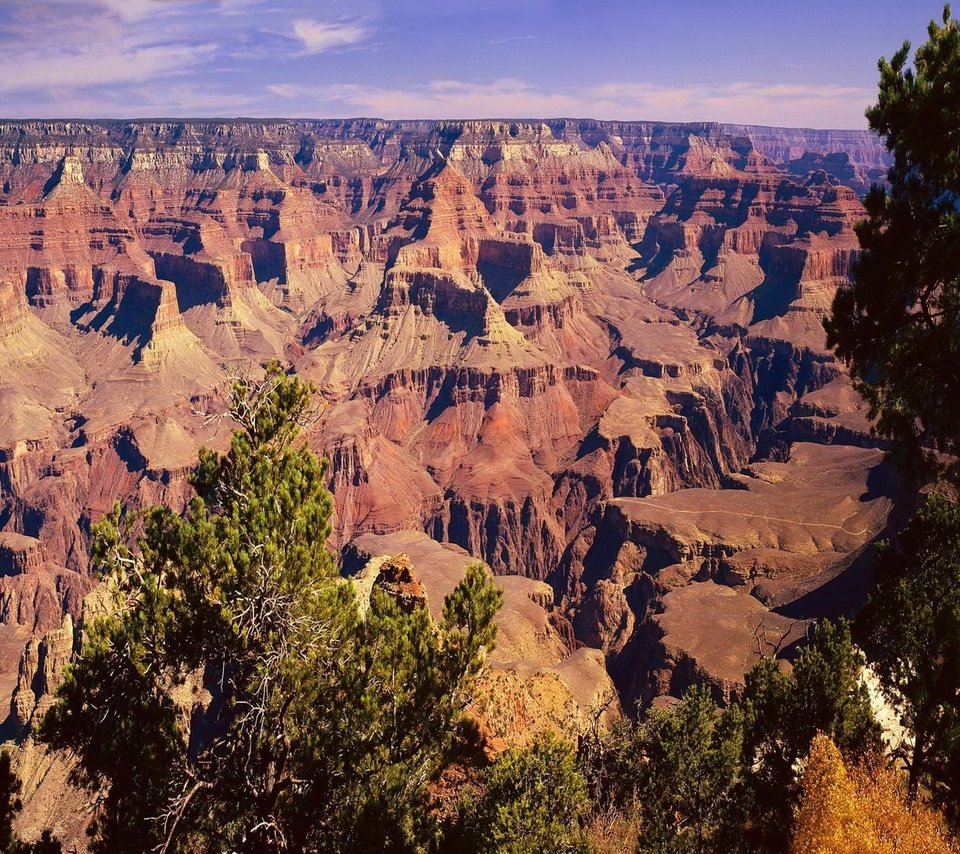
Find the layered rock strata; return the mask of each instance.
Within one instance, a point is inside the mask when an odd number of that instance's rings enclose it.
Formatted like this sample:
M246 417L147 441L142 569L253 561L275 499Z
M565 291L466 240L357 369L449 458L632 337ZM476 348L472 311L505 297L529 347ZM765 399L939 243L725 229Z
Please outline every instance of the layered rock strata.
M418 564L431 564L450 589L468 555L485 561L509 585L535 592L536 615L521 596L500 630L516 653L498 664L498 691L530 711L494 727L498 738L519 739L536 696L587 709L613 674L624 699L646 701L704 680L725 700L757 653L786 652L803 621L850 606L863 588L856 557L884 528L894 489L876 491L881 451L842 365L826 349L821 322L837 289L846 286L858 253L853 227L865 214L859 196L888 163L873 135L691 124L572 121L383 122L383 120L208 122L8 122L0 124L0 591L3 604L0 649L22 650L27 633L56 630L94 584L88 557L90 526L119 500L126 508L161 501L180 508L190 499L187 475L201 445L224 447L231 426L219 417L229 379L276 358L317 385L316 414L306 438L326 459L336 507L332 548L410 556L432 609L438 602ZM802 471L819 471L831 489L809 496ZM826 524L850 531L839 539L811 526L806 505ZM16 655L2 655L0 671L15 690ZM707 648L714 636L731 639L720 658Z

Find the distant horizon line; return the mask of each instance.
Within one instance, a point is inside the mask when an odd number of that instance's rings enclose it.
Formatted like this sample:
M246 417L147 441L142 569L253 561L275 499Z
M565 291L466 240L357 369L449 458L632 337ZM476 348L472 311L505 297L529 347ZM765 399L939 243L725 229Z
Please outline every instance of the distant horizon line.
M125 118L113 117L52 116L46 117L0 117L0 124L22 124L48 122L106 124L177 123L258 123L281 122L293 123L304 122L378 122L388 124L424 124L486 122L518 123L589 122L600 124L621 124L675 126L715 126L731 128L749 128L767 130L856 133L877 136L877 132L869 128L831 127L818 127L794 125L776 125L736 121L702 120L603 119L570 116L484 117L399 118L391 119L375 116L323 117L317 116L193 116L185 117L157 115Z

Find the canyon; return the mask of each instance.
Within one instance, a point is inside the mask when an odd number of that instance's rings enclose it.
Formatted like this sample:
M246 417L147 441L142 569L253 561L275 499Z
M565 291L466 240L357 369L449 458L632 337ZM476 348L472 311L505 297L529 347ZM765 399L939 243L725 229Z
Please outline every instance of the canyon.
M44 121L0 123L0 696L13 698L7 726L22 736L46 705L97 593L88 551L91 526L118 501L128 510L160 501L181 509L191 497L187 477L201 446L223 449L232 427L222 416L230 381L276 358L317 387L307 442L325 459L336 510L332 542L346 571L361 578L375 560L407 558L435 609L474 557L490 565L505 589L500 642L478 702L492 738L514 743L556 721L584 721L610 698L623 709L662 703L703 681L722 702L737 694L745 671L763 654L788 658L815 618L854 611L869 589L869 550L910 504L842 364L827 350L822 320L857 259L863 193L890 165L881 142L867 132L590 121ZM33 776L56 777L40 757Z

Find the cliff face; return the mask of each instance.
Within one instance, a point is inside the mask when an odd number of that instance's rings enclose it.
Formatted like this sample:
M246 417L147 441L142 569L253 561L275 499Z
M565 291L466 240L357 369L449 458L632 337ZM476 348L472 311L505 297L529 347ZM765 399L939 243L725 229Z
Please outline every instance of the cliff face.
M778 163L785 163L808 154L819 155L846 155L853 164L869 169L889 168L893 161L879 137L870 131L797 129L725 124L720 126L725 133L747 136L758 151Z
M220 448L228 438L227 424L211 418L236 370L252 371L276 356L318 385L318 419L309 431L310 444L328 457L335 496L335 543L411 531L459 546L502 573L549 581L558 622L570 642L602 649L624 693L648 699L688 679L711 679L721 695L736 689L735 670L754 655L753 629L845 568L862 542L842 547L789 530L751 565L720 541L636 519L645 502L669 496L682 519L700 493L751 491L755 480L742 480L752 464L788 465L798 441L813 462L829 443L867 448L875 444L843 368L826 351L821 322L859 251L852 227L864 213L858 194L887 161L871 135L712 125L547 121L0 122L0 595L7 627L56 628L90 585L88 526L114 503L187 502L186 476L201 444ZM693 622L667 618L688 595L707 614L711 593L722 598L739 664L717 663L697 653ZM859 474L842 480L843 500L852 506L868 503ZM793 483L793 469L759 468L748 477ZM874 452L843 459L864 477L877 466ZM774 490L762 500L790 504L798 489ZM748 528L756 506L735 511Z

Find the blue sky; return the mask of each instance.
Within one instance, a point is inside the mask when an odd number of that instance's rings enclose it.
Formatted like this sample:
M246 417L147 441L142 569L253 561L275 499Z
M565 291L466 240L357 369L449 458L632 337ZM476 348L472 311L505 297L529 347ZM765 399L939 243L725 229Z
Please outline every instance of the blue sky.
M929 19L941 15L942 3L929 0L757 0L723 3L710 0L247 0L0 0L0 116L13 117L269 116L427 118L586 116L605 119L701 120L816 127L864 128L863 110L875 95L877 57L892 54L906 37L919 44Z

